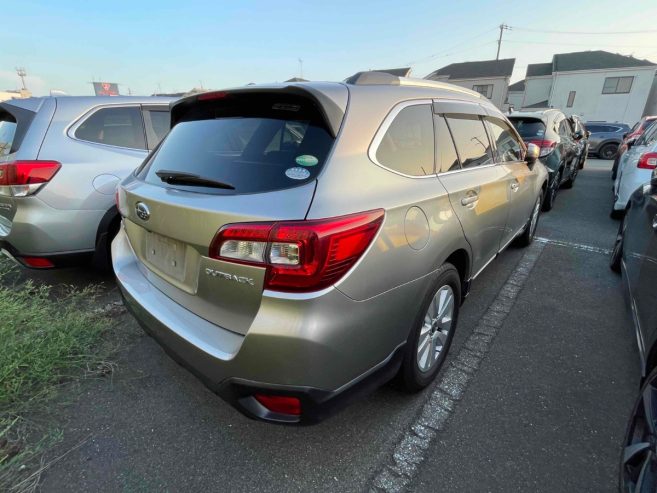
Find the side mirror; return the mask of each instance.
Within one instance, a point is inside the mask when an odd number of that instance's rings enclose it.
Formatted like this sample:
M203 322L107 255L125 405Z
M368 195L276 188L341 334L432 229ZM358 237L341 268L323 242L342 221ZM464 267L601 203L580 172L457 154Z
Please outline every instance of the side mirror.
M636 138L635 137L631 137L633 138L628 139L626 143L625 144L627 148L628 149L632 147L636 142Z
M653 170L651 177L650 184L653 189L657 191L657 168Z
M534 164L539 158L540 150L538 146L530 142L527 146L527 151L525 157L525 161L530 165Z
M580 130L576 130L573 135L574 139L578 141L582 139L584 136L583 132Z
M627 131L626 134L625 132L622 136L623 139L626 139L628 135Z
M588 140L589 139L591 135L591 132L587 130L586 132L586 136Z

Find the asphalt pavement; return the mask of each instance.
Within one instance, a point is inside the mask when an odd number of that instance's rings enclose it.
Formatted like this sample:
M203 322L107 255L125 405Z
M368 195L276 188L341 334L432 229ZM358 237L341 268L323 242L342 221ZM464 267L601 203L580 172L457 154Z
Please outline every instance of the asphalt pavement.
M606 251L612 244L618 223L608 218L610 202L609 162L590 160L571 190L560 190L554 210L541 216L537 234L540 239L529 249L509 248L477 278L460 315L459 326L446 366L433 387L413 396L388 385L317 426L296 428L258 423L241 416L165 355L126 313L122 318L122 334L129 333L112 379L91 381L64 417L64 442L49 454L49 459L70 452L43 474L42 491L366 491L372 489L438 491L614 491L622 436L639 380L638 356L619 278L608 269ZM87 271L74 269L41 277L46 281L84 284L95 280ZM112 294L111 278L101 278Z

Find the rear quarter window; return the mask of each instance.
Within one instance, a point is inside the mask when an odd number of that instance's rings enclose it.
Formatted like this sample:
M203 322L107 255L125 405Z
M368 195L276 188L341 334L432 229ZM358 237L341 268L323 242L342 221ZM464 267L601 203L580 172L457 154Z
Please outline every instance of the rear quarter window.
M8 113L0 111L0 156L4 156L9 155L12 151L12 147L17 127L17 123L14 117Z
M250 94L229 94L225 99L195 102L187 111L188 116L176 123L136 176L151 184L195 192L215 194L257 193L294 187L315 179L324 165L334 141L314 101L297 96L254 93ZM164 182L161 176L168 171L188 174L234 187L227 189L170 181Z
M82 122L75 132L75 137L81 140L113 146L136 149L146 149L144 130L141 111L138 106L120 107L102 108L94 112Z

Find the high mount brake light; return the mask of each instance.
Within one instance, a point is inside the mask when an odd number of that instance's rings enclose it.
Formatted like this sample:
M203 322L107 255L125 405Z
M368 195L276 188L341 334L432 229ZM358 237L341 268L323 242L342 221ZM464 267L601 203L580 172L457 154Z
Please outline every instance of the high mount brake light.
M14 161L0 164L0 195L18 197L23 197L32 195L52 179L61 167L60 163L55 161L35 160L29 161Z
M197 96L197 101L212 100L223 99L227 97L229 93L222 91L214 91L216 92L211 92L203 93Z
M643 169L648 169L653 170L657 168L657 153L652 152L642 154L638 162L637 167Z
M306 292L319 290L334 284L355 264L372 242L382 223L385 215L382 209L367 212L325 219L260 223L245 223L228 225L219 230L212 242L209 252L211 258L232 262L266 267L264 288L278 291L295 292Z

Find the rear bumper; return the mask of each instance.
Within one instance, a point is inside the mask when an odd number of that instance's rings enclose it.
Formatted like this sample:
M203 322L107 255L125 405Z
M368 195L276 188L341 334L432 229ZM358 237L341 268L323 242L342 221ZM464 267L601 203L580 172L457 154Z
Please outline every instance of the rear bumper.
M264 296L259 310L246 335L237 334L201 318L169 298L148 281L151 274L137 259L122 228L112 244L112 258L118 283L127 307L147 333L153 336L169 355L197 376L211 389L244 414L252 418L277 422L305 424L314 423L328 416L360 394L371 391L394 376L400 366L403 347L416 314L411 310L400 310L392 300L406 299L406 307L413 305L397 289L364 302L353 301L335 289L330 289L313 298ZM253 393L264 393L297 396L302 402L302 414L298 417L273 415L253 399ZM414 297L416 287L406 285L403 293ZM402 312L391 316L391 309Z
M93 252L95 245L98 226L106 211L88 210L63 210L50 207L36 196L15 199L15 211L10 221L4 214L0 216L0 242L10 246L13 251L23 256L54 257L62 257L71 254L75 255Z

